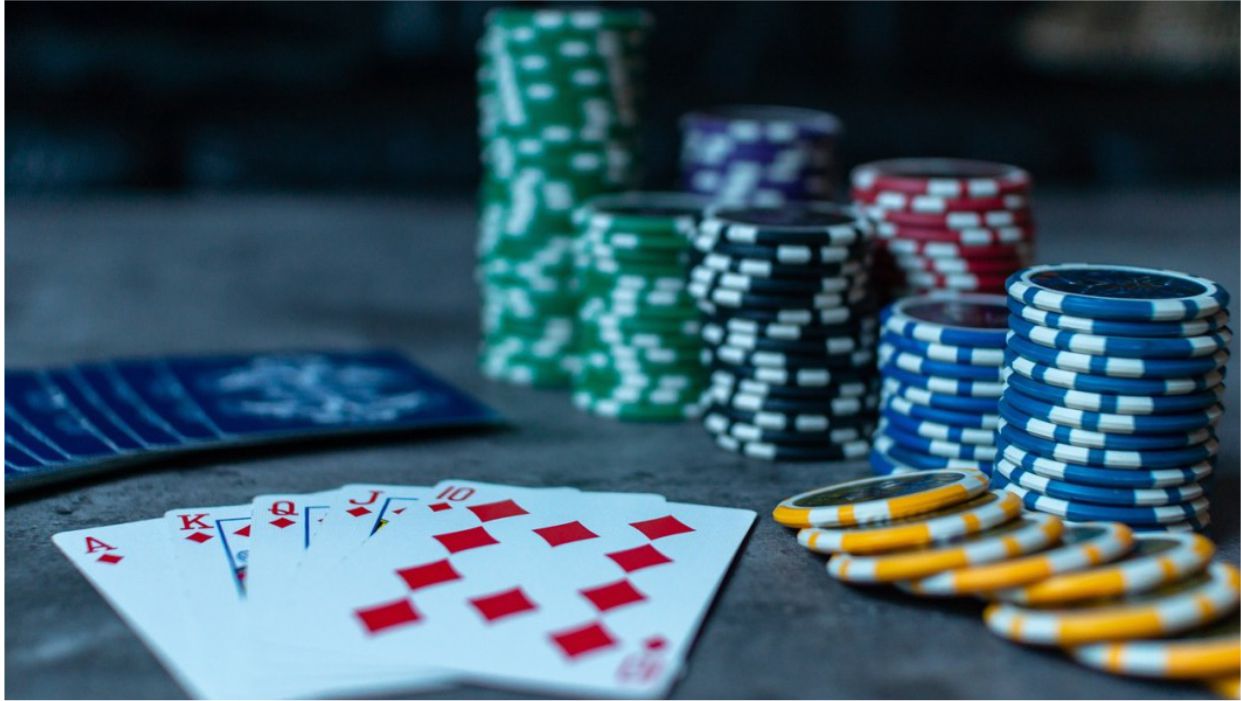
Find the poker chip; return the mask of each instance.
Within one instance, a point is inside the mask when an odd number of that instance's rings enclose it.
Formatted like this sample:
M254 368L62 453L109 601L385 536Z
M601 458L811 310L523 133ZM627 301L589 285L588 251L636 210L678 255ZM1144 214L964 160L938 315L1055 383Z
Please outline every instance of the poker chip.
M692 297L675 284L685 273L683 255L689 248L687 237L706 206L707 200L679 193L630 192L593 198L573 215L580 228L575 246L576 287L581 299L574 331L573 400L576 407L597 414L623 420L673 421L698 416L700 396L707 385L707 371L701 362L700 326ZM595 265L598 255L590 246L605 240L628 249L645 249L651 258L673 269L680 265L681 277L645 276L631 271L619 276Z
M1223 381L1223 373L1215 371L1191 377L1165 378L1126 378L1101 376L1050 367L1024 357L1013 356L1008 366L1014 372L1039 382L1065 388L1105 394L1138 395L1144 394L1157 395L1173 395L1199 393L1214 387Z
M998 405L1001 418L1015 429L1046 440L1077 447L1136 451L1169 449L1199 445L1214 437L1213 431L1207 427L1188 432L1138 434L1106 433L1067 427L1034 418L1017 410L1003 397Z
M1204 410L1217 405L1223 398L1223 388L1219 384L1199 393L1161 396L1149 396L1106 394L1069 389L1050 385L1030 379L1018 373L1005 373L1005 380L1008 387L1024 395L1051 404L1075 410L1141 416L1171 414Z
M711 411L721 414L730 420L744 424L748 424L763 430L794 432L820 432L842 427L855 428L865 425L871 421L871 417L859 415L862 404L859 400L852 400L853 405L860 410L837 413L830 411L819 413L806 413L765 410L748 410L726 405L715 405ZM820 410L834 408L829 405L821 405ZM712 390L712 397L717 396Z
M866 554L898 550L944 542L988 529L1017 518L1021 512L1019 499L1008 493L987 491L971 499L940 510L891 521L850 527L832 528L809 527L800 529L797 535L798 543L809 550L825 554L840 553Z
M1029 199L1031 184L1028 174L1012 166L976 161L925 158L882 161L857 166L851 176L851 196L876 223L876 232L885 255L878 256L876 278L892 281L892 289L916 293L932 290L1002 292L1006 278L1029 263L1035 230ZM1020 177L1006 182L1001 188L993 173L1022 173ZM972 181L968 173L988 172L981 180ZM899 163L899 172L889 167Z
M934 361L997 368L1004 364L1004 351L1000 349L950 345L946 344L925 342L890 332L884 332L880 337L881 342L889 344L899 350Z
M1053 514L1071 521L1117 521L1127 524L1144 524L1175 523L1196 517L1208 508L1209 504L1204 497L1186 503L1157 506L1115 506L1060 499L1029 490L1009 481L1002 474L994 473L993 479L997 485L1021 497L1027 510Z
M1199 375L1219 370L1227 362L1228 354L1224 349L1209 356L1190 358L1123 358L1055 350L1032 342L1017 334L1011 334L1008 344L1009 351L1046 366L1077 372L1120 378L1172 378Z
M1022 495L1026 508L1046 511L1073 520L1112 519L1136 526L1191 530L1210 518L1200 482L1211 474L1219 445L1213 429L1222 416L1222 382L1232 333L1226 328L1228 293L1212 281L1178 272L1128 266L1065 264L1032 267L1012 275L1005 285L1011 330L1006 337L1005 392L999 403L997 482Z
M827 565L827 571L834 578L853 583L870 583L893 582L927 577L944 571L998 561L1041 550L1059 541L1064 529L1063 521L1053 516L1037 513L1026 513L1015 519L990 529L943 543L888 554L870 555L855 555L843 553L832 556ZM928 473L913 473L913 477Z
M717 201L773 206L788 202L832 199L835 194L835 148L842 130L840 121L830 113L793 107L737 105L690 113L682 118L681 176L684 190L709 196Z
M838 273L841 269L864 270L873 233L871 225L851 208L822 203L795 204L777 208L741 204L713 206L691 236L701 257L691 272L688 290L707 319L702 328L702 362L711 369L712 390L704 407L704 425L722 447L750 456L778 459L831 460L865 456L866 441L873 425L874 400L863 397L848 403L859 420L855 425L819 429L817 436L743 422L732 409L812 415L825 413L825 398L842 396L839 388L849 388L849 395L859 397L872 388L875 334L867 275L856 272L845 278ZM772 264L754 276L740 273L736 260L768 260ZM785 274L795 267L813 276Z
M1062 264L1034 266L1013 277L1008 286L1009 295L1024 304L1048 311L1091 318L1127 321L1181 321L1198 319L1218 313L1229 302L1229 294L1212 281L1175 271L1129 266L1066 263Z
M1238 572L1233 566L1214 562L1202 573L1149 592L1113 599L1100 599L1056 609L1032 609L1008 603L991 604L984 612L985 624L999 636L1019 642L1038 645L1077 645L1169 636L1209 623L1229 614L1238 604Z
M637 129L641 98L638 80L651 20L647 13L627 7L598 10L535 10L514 7L494 9L487 14L485 32L480 42L479 97L483 174L480 201L477 277L483 301L479 366L489 378L539 387L568 387L572 373L573 327L579 301L574 288L573 211L595 195L629 189L639 177ZM616 270L626 265L625 252L611 255L606 264ZM609 237L600 242L622 247L631 240ZM613 253L613 246L601 246L601 252Z
M1134 536L1129 528L1119 523L1077 523L1066 524L1058 544L1044 551L987 564L968 566L941 572L922 579L897 583L900 588L923 596L960 596L986 593L1039 581L1061 573L1073 572L1111 562L1123 556L1133 548Z
M1219 620L1215 624L1194 630L1171 639L1137 640L1097 643L1073 647L1069 651L1074 659L1088 666L1115 674L1144 677L1178 679L1200 679L1237 674L1241 669L1241 628L1235 616ZM1235 699L1237 686L1233 685L1227 692Z
M1005 393L1002 401L1026 415L1043 419L1062 426L1117 434L1152 433L1159 434L1192 431L1215 426L1224 413L1221 405L1216 403L1201 411L1148 415L1136 415L1083 411L1041 401L1026 395L1019 390Z
M919 341L954 346L1004 349L1007 329L1007 310L1003 297L996 295L948 295L930 294L901 300L886 308L880 320L885 330Z
M795 264L780 264L767 259L728 255L716 252L700 254L696 260L698 266L710 272L739 274L754 278L765 278L782 279L791 282L800 282L813 281L825 276L855 276L865 269L858 260L846 260L836 263L824 263L814 266Z
M881 406L881 416L894 428L927 439L988 446L993 446L996 438L994 426L973 428L937 423L928 419L914 418L891 409L893 399L900 402L899 398L892 398ZM918 408L910 404L907 408Z
M773 518L782 525L793 527L834 527L887 522L936 510L969 500L985 491L988 483L986 476L977 471L951 469L896 476L865 478L805 492L784 500L773 510Z
M1027 471L1004 459L999 459L993 469L1010 482L1032 492L1059 499L1106 505L1141 506L1180 504L1198 499L1203 496L1203 488L1197 484L1189 484L1181 486L1156 488L1114 488L1075 484L1058 480Z
M903 370L889 363L880 367L881 374L886 378L891 378L903 384L923 389L929 392L966 397L998 399L1003 390L1003 384L997 381L993 382L978 380L969 380L920 375Z
M856 167L849 176L854 191L869 192L875 190L885 190L909 194L948 198L985 198L1028 192L1033 184L1028 172L1016 167L998 163L960 159L928 158L906 158L872 162Z
M921 470L960 469L976 470L988 475L991 471L991 460L964 459L939 456L902 446L893 439L888 431L876 432L872 440L872 451L894 464L907 466Z
M1052 312L1023 304L1020 300L1009 297L1006 305L1015 317L1048 328L1104 336L1159 338L1180 338L1215 333L1225 328L1229 320L1228 311L1222 310L1211 316L1186 321L1172 322L1131 322L1090 318Z
M1040 438L1009 426L1002 418L997 430L1004 440L1029 452L1056 460L1080 465L1097 466L1126 469L1153 469L1181 467L1196 464L1217 455L1219 445L1217 440L1211 439L1201 444L1182 448L1165 450L1127 451L1090 448L1068 445Z
M1232 338L1231 332L1226 326L1213 333L1175 338L1105 336L1072 331L1065 331L1039 325L1010 314L1009 325L1012 330L1030 342L1050 348L1095 356L1107 356L1123 358L1197 358L1214 355L1227 349ZM1191 371L1172 374L1191 374Z
M1002 381L1000 368L986 366L955 363L935 360L909 352L901 351L891 344L881 343L878 357L881 364L888 363L907 372L923 375L932 375L945 378L998 382Z
M988 398L964 397L933 392L920 387L905 384L891 377L885 377L883 381L884 396L898 396L912 403L931 408L942 409L957 412L972 412L984 415L996 415L996 398Z
M1216 549L1210 540L1200 535L1189 533L1136 533L1133 538L1134 548L1123 557L1104 565L1078 571L1055 574L1026 585L998 592L995 596L1000 600L1026 606L1051 606L1145 592L1171 582L1178 581L1202 570L1210 561Z
M913 402L900 395L898 389L892 389L885 397L880 408L888 413L890 419L894 413L937 426L944 425L950 429L958 427L984 429L994 440L994 430L999 420L998 414L983 414L948 410ZM884 382L885 388L900 388L897 383Z
M928 438L899 428L885 420L881 420L879 426L881 434L892 440L894 445L904 449L939 457L956 458L989 462L994 461L996 452L994 445L983 445Z
M1104 468L1070 464L1035 455L1001 439L997 441L997 452L1003 459L1032 473L1065 482L1103 487L1140 489L1147 488L1177 487L1201 481L1213 472L1212 462L1207 461L1186 467L1148 470Z

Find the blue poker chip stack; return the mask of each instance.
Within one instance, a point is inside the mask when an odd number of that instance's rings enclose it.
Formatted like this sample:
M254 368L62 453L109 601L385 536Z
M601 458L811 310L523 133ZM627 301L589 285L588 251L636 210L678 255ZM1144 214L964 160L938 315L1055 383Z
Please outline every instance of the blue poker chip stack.
M872 469L879 475L931 469L974 468L989 474L996 455L996 428L999 423L998 402L1001 394L1007 312L1003 295L953 293L940 291L901 300L883 309L878 360L882 383L879 424L874 436L870 458Z
M820 203L787 205L780 207L722 206L709 209L693 238L694 265L688 290L702 314L703 361L710 371L710 385L701 405L704 425L722 448L754 457L778 460L829 461L864 457L874 420L874 310L867 272L873 238L871 224L852 208Z
M1010 331L1007 338L1005 390L999 404L1000 418L993 481L1021 496L1027 509L1052 513L1070 520L1113 520L1146 529L1201 529L1210 519L1202 481L1211 474L1219 448L1214 429L1222 415L1224 367L1229 357L1228 293L1213 281L1173 271L1129 266L1070 263L1030 267L1011 276L1006 284Z
M683 144L681 158L683 188L722 202L773 205L794 201L828 200L834 197L836 178L835 148L842 131L840 120L829 113L809 109L772 106L730 106L687 114L682 118Z

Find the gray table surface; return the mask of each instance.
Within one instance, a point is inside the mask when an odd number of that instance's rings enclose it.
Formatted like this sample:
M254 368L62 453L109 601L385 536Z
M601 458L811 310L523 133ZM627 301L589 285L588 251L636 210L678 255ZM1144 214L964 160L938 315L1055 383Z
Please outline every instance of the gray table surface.
M629 425L590 417L573 409L565 394L490 383L474 369L478 300L471 273L475 225L469 200L291 197L165 198L137 196L76 200L9 200L7 208L7 366L41 366L115 356L318 347L396 346L503 412L516 424L511 431L181 461L24 498L9 498L5 523L7 692L8 697L177 697L183 694L134 635L50 543L55 532L159 516L170 508L247 502L260 493L320 490L355 481L430 484L449 476L531 485L571 485L585 489L657 492L675 500L750 508L761 515L702 631L676 697L1191 698L1206 696L1202 687L1116 679L1078 666L1059 654L1012 645L985 630L975 602L925 602L886 590L848 587L825 576L822 559L799 548L792 535L767 517L776 501L808 487L867 474L863 463L797 465L742 459L717 449L697 425ZM1039 192L1041 261L1097 261L1170 267L1212 277L1239 294L1237 191L1229 190L1112 193ZM1215 536L1225 559L1238 561L1238 400L1235 382L1228 389L1220 465L1211 487ZM467 687L450 693L460 697L503 696L501 692Z

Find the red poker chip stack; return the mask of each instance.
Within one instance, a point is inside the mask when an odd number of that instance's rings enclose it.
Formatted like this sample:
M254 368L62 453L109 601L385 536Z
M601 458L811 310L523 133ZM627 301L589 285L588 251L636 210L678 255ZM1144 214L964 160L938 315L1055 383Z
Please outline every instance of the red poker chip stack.
M1004 294L1004 280L1012 273L1031 264L1035 231L1029 200L1032 182L1028 173L1018 167L994 162L936 158L912 158L878 161L859 166L851 172L852 198L875 221L878 245L873 279L893 297L939 290Z

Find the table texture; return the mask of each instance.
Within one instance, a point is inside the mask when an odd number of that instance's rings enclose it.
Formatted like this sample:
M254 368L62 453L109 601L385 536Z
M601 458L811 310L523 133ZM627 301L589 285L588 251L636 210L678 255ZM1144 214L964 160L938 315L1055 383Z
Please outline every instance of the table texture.
M669 499L754 509L761 515L708 617L674 696L689 698L899 697L922 698L1208 698L1203 686L1117 679L1081 667L1061 655L1006 643L983 628L978 603L921 601L890 590L849 587L826 576L822 558L806 552L768 516L776 501L807 488L868 474L865 463L774 464L739 457L716 448L701 426L624 424L580 413L565 394L487 382L475 368L479 298L473 281L474 213L470 200L270 196L177 198L133 195L77 199L9 199L7 209L7 367L34 367L130 355L384 346L398 348L503 412L514 425L503 431L232 453L177 461L8 500L5 526L7 695L16 698L176 698L183 694L147 650L50 542L55 532L160 516L173 507L242 503L261 493L321 490L354 481L430 484L449 476L527 485L662 493ZM1174 268L1216 279L1239 296L1237 189L1108 193L1039 191L1034 202L1040 230L1037 261L1091 261ZM1238 394L1235 379L1228 388L1219 467L1210 487L1214 536L1225 560L1238 560ZM498 690L459 688L449 697L507 697Z

